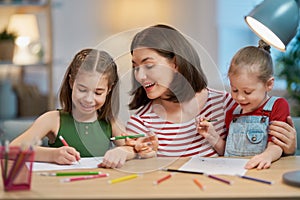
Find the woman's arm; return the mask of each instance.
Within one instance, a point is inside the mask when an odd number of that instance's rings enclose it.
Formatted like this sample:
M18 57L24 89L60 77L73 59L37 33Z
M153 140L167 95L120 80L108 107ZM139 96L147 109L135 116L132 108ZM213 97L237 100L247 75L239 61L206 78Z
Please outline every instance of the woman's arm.
M270 123L269 130L269 134L273 136L272 139L272 141L283 149L284 156L285 155L292 155L295 153L296 149L296 132L292 118L289 116L287 119L287 123L280 121L273 121Z

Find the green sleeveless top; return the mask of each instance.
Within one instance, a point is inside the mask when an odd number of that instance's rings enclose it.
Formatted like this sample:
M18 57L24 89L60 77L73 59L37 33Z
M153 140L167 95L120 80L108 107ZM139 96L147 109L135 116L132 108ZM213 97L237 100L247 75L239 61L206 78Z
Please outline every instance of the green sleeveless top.
M81 157L91 157L104 156L107 150L109 150L111 144L110 139L112 135L112 130L110 124L103 120L97 120L93 122L77 122L70 113L64 112L60 110L60 127L55 142L51 144L47 144L51 147L60 147L64 145L59 138L60 134L65 139L69 146L73 147L79 152Z

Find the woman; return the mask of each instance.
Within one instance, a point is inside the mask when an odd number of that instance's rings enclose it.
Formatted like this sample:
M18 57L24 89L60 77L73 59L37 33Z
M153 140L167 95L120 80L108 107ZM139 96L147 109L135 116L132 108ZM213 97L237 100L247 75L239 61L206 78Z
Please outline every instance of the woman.
M218 152L200 135L196 132L195 119L198 117L203 117L207 119L215 119L214 126L221 138L225 139L225 112L235 104L229 93L222 91L217 91L207 87L207 79L201 67L199 57L195 49L181 33L172 27L165 25L156 25L145 29L135 35L131 44L131 49L133 69L133 88L131 94L133 98L129 105L130 109L138 109L135 115L131 116L127 124L127 131L135 133L154 133L158 140L158 148L157 152L158 156L190 156L194 155L207 156L218 156ZM269 134L274 135L274 143L279 145L283 150L285 154L293 154L295 151L295 138L296 132L293 126L291 119L289 118L290 125L284 122L272 122L269 128ZM141 146L137 141L135 150L139 151Z

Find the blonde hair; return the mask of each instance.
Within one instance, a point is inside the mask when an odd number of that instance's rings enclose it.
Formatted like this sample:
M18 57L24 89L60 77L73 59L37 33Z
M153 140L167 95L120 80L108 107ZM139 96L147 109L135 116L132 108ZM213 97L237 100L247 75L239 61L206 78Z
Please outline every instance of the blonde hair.
M259 43L258 47L252 46L248 46L241 49L235 54L231 61L227 76L229 77L238 73L240 69L246 69L251 73L255 73L259 76L256 77L265 84L273 75L273 62L270 53L270 46L267 44L262 40L260 40Z

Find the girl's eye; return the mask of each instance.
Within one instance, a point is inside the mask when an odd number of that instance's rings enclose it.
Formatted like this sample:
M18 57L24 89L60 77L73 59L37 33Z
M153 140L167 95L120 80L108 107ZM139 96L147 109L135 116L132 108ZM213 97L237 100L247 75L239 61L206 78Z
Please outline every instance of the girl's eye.
M239 92L237 91L239 90L232 90L234 89L230 90L235 93Z
M100 96L101 95L104 93L100 92L96 92L95 94Z
M246 96L247 95L250 95L252 93L250 92L245 91Z

